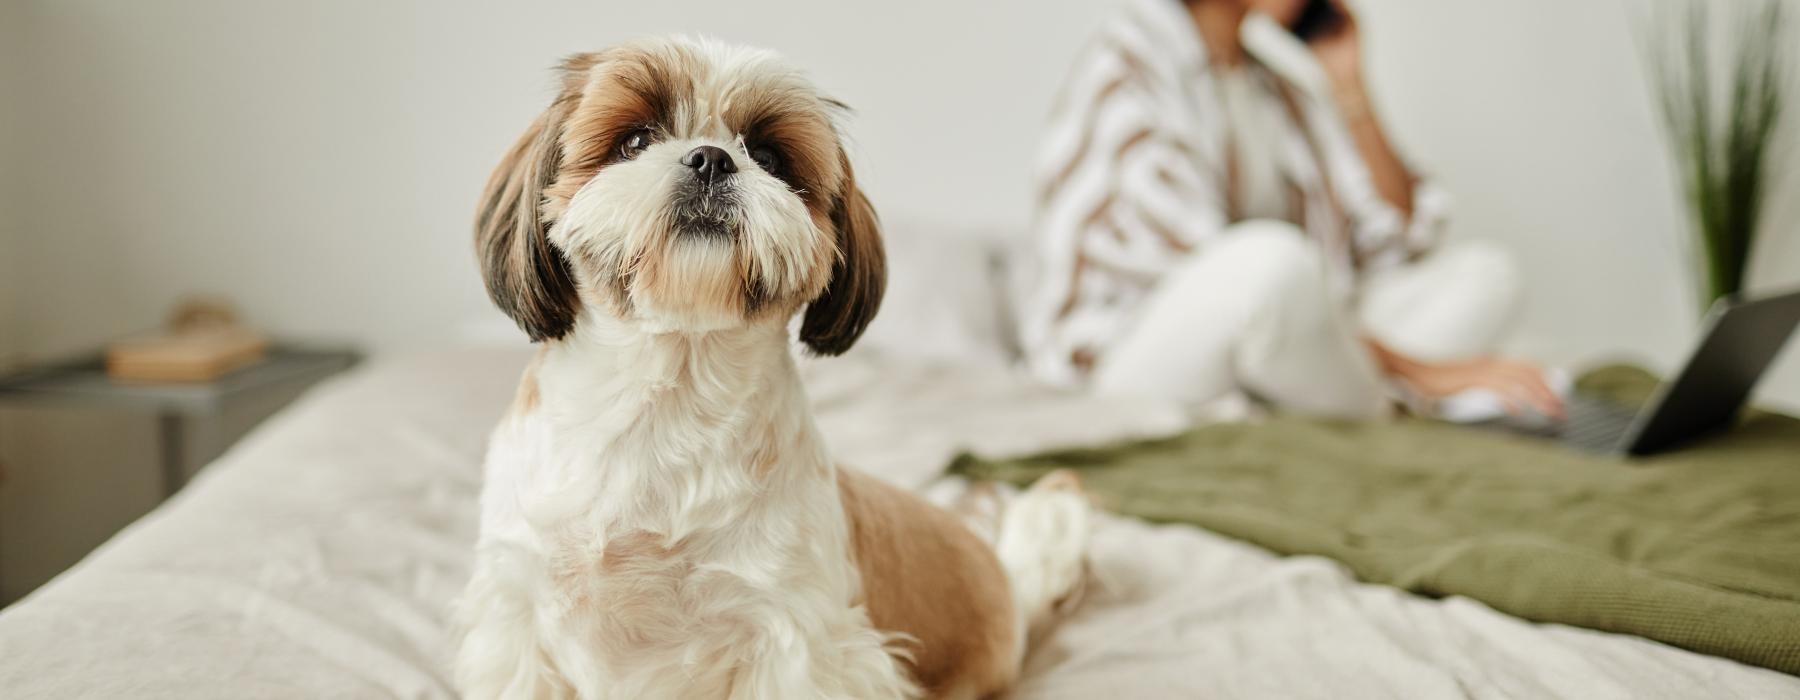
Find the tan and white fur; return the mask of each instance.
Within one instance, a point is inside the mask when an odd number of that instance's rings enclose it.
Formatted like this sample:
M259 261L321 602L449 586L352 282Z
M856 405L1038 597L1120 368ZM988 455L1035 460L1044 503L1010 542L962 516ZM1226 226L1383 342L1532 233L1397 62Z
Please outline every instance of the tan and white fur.
M803 313L799 339L817 353L834 356L849 347L873 317L884 289L884 258L875 213L856 185L835 124L842 109L769 52L680 38L645 41L564 61L557 97L508 154L490 181L478 215L477 242L490 296L542 345L488 448L475 572L456 610L464 633L456 661L457 684L471 698L983 698L1005 691L1016 679L1029 630L1078 588L1086 539L1088 507L1072 478L1048 479L1009 504L991 544L954 516L906 492L835 465L813 421L791 352L789 319Z

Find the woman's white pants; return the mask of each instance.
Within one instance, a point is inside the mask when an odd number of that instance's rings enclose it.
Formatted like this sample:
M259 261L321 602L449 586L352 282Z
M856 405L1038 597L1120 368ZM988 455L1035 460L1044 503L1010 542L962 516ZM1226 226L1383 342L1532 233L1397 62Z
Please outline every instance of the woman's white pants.
M1385 384L1361 339L1369 335L1403 354L1426 359L1449 359L1491 352L1511 323L1520 293L1515 267L1505 251L1479 242L1451 242L1418 260L1365 274L1359 282L1354 308L1347 309L1328 288L1320 249L1290 223L1257 220L1240 223L1164 278L1125 334L1102 355L1092 377L1092 389L1105 394L1170 398L1199 405L1241 390L1290 412L1349 417L1384 415L1391 404Z

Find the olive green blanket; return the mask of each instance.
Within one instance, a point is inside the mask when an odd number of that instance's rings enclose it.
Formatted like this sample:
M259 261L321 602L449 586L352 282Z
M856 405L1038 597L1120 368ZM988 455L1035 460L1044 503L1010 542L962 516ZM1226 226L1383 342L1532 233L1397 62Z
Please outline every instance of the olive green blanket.
M1107 509L1153 521L1191 523L1283 553L1323 555L1340 560L1360 578L1431 596L1466 595L1517 617L1627 634L1800 675L1800 419L1752 410L1735 431L1662 456L1630 460L1576 454L1532 438L1411 419L1385 423L1340 423L1294 418L1201 427L1174 437L1001 460L959 456L951 472L1024 484L1053 469L1073 468ZM1656 381L1640 370L1614 366L1586 374L1581 386L1641 403Z

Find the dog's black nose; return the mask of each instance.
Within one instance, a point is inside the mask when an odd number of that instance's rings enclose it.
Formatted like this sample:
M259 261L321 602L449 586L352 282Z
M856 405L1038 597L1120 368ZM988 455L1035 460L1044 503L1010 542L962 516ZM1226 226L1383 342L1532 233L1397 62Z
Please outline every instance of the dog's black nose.
M694 169L701 178L709 183L720 177L738 171L729 153L718 147L707 145L695 148L684 155L680 162L684 165Z

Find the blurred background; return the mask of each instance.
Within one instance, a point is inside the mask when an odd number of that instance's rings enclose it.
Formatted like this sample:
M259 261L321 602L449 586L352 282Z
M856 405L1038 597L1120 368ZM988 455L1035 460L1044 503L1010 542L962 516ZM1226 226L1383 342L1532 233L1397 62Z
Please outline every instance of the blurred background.
M471 254L470 221L476 193L500 154L550 97L549 67L561 56L649 33L694 32L778 49L857 110L853 131L859 173L878 208L889 220L1025 234L1032 155L1054 90L1080 45L1113 4L1108 0L656 2L242 2L230 0L5 0L0 6L0 312L0 366L88 351L117 336L158 324L177 299L192 292L224 295L253 324L277 337L338 340L378 353L431 348L505 327L484 296ZM1456 197L1451 234L1500 240L1517 253L1530 289L1517 350L1559 364L1624 353L1665 369L1690 346L1696 319L1678 192L1639 49L1645 7L1629 0L1363 0L1358 3L1372 89L1400 149ZM1800 200L1792 167L1773 187L1750 286L1764 289L1800 284ZM1791 348L1762 392L1777 404L1800 405L1800 367Z
M553 97L552 68L565 56L637 37L689 32L778 50L856 112L849 128L857 179L886 222L894 271L884 308L858 350L897 336L945 356L1003 354L992 252L1032 236L1033 171L1053 97L1080 49L1124 0L0 0L0 696L26 695L6 678L124 688L126 677L250 689L393 683L395 696L429 696L447 686L442 611L461 584L474 531L476 468L490 421L510 395L526 338L489 303L472 252L475 198L505 150ZM1292 486L1303 519L1325 511L1379 516L1343 519L1315 551L1364 549L1337 542L1402 543L1424 562L1395 568L1443 603L1363 588L1311 557L1291 565L1219 533L1114 529L1094 560L1144 578L1121 578L1107 610L1072 628L1109 646L1068 666L1116 693L1116 677L1152 685L1191 674L1191 653L1249 694L1276 695L1269 679L1316 694L1678 695L1776 696L1794 679L1722 659L1702 660L1675 647L1774 645L1767 658L1794 663L1767 610L1792 611L1796 475L1778 443L1758 453L1774 465L1632 471L1613 489L1606 472L1523 463L1508 479L1431 480L1403 460L1388 479L1341 488L1347 506L1315 509L1318 486L1352 482L1269 477L1280 457L1320 466L1314 455L1353 442L1306 442L1295 452L1233 445L1212 490L1177 491L1205 508ZM1619 359L1666 373L1681 363L1699 331L1693 234L1648 55L1656 6L1751 7L1740 0L1354 0L1370 92L1386 132L1406 159L1452 197L1449 237L1499 242L1515 256L1526 288L1522 318L1504 352L1574 369ZM835 457L885 476L930 473L961 452L1045 449L1172 429L1158 404L1057 404L984 364L970 374L914 372L845 358L837 383L808 387L836 404L826 417ZM118 382L100 357L120 339L155 331L196 295L221 301L258 334L212 336L225 362L185 385ZM1790 100L1769 182L1747 286L1752 292L1800 288L1800 109ZM1443 582L1473 579L1571 611L1559 598L1600 602L1605 628L1657 618L1627 605L1638 590L1668 606L1677 641L1611 638L1558 624L1529 628L1473 603ZM1800 338L1762 383L1757 402L1800 412ZM1535 579L1516 562L1564 542L1581 565ZM291 404L346 368L370 358L404 358ZM1454 539L1445 550L1381 528L1450 522L1417 530ZM1785 46L1800 49L1800 0L1786 3ZM1787 94L1800 90L1800 50L1787 50ZM179 489L235 442L203 488ZM1581 572L1614 570L1630 587L1607 589ZM1350 456L1335 479L1383 474ZM1669 589L1703 597L1713 628ZM69 570L60 591L10 604ZM1393 503L1447 511L1411 519Z

